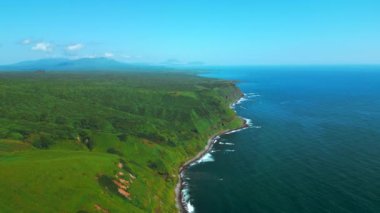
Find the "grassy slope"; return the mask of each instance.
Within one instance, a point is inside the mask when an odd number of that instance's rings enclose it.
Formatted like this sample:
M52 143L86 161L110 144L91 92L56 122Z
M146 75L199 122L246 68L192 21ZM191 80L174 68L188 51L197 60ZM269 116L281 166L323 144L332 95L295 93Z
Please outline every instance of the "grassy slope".
M210 135L223 129L234 128L241 125L241 121L227 106L242 94L231 82L207 79L181 74L106 74L71 74L56 73L52 74L0 74L0 159L0 208L9 212L102 212L95 205L111 212L176 212L174 191L179 166L202 149ZM127 190L130 194L130 200L120 195L112 182L119 171L124 173L123 179L133 182ZM118 162L123 162L123 168L118 167ZM136 176L135 181L129 174Z

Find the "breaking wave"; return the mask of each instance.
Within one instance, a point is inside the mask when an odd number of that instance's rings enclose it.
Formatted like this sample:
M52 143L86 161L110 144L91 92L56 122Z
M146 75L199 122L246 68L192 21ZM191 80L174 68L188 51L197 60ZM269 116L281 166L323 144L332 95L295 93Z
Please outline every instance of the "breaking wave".
M232 146L236 144L232 143L224 142L219 142L219 144L223 145L227 145Z
M211 162L215 161L214 158L211 153L208 153L204 154L201 158L194 162L189 165L192 166L193 166L197 164Z
M183 185L181 193L182 193L182 203L185 204L184 207L185 208L187 212L191 213L195 212L195 209L193 205L191 204L189 190L188 184L185 182L183 182Z

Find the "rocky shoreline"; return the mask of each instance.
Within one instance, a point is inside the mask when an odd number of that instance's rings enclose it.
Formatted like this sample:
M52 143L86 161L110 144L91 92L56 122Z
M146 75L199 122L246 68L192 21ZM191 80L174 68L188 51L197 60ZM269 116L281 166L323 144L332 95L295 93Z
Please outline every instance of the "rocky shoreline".
M212 148L214 143L218 140L221 135L226 134L244 129L248 127L248 123L249 123L248 119L242 118L243 122L244 121L241 127L234 129L232 129L224 130L215 134L210 137L205 148L194 157L187 161L179 168L179 172L178 174L179 180L177 184L175 189L176 197L176 205L179 210L180 213L187 213L188 211L185 201L183 199L183 195L182 191L184 186L183 175L184 170L190 166L193 163L197 161L210 151ZM231 105L232 107L237 103L239 103L240 99Z

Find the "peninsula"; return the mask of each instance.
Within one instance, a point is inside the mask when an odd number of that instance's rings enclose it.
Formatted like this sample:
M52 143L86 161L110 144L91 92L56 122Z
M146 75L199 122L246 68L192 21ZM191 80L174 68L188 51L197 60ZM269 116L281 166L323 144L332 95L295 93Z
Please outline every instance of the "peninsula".
M179 168L203 150L209 138L228 129L235 129L242 126L243 122L229 106L243 95L233 82L199 77L195 75L173 72L101 72L91 73L70 71L40 72L4 72L0 73L0 162L1 175L0 180L0 208L7 212L177 212L175 187L179 181Z

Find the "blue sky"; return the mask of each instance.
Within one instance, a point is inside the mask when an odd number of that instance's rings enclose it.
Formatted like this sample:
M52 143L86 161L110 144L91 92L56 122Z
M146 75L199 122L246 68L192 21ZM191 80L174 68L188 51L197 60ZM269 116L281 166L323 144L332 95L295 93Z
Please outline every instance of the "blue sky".
M30 1L0 0L0 64L49 57L66 57L70 58L91 57L107 57L129 62L161 63L167 61L174 61L180 63L202 62L215 65L295 64L380 64L380 1L376 0L252 0L248 1L236 0L203 1L199 0L184 1L176 0L153 0L149 1L139 0L64 0L36 0Z

